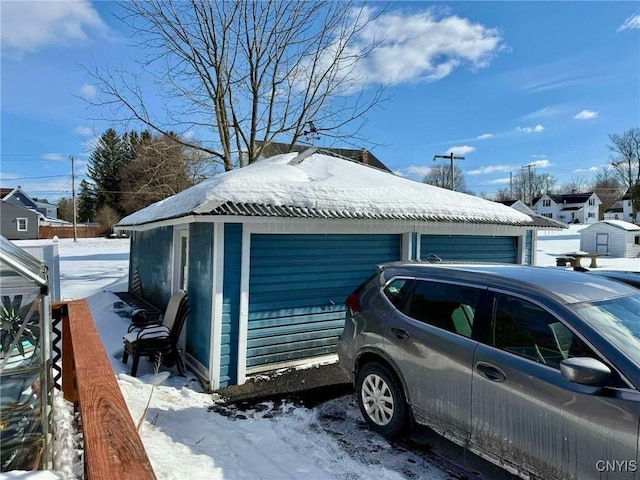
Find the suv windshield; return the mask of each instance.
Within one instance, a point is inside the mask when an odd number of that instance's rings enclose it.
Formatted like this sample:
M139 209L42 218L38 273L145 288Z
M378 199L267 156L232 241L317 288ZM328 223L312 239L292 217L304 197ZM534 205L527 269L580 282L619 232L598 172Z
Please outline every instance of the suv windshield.
M640 294L616 298L602 301L578 304L572 307L578 316L599 332L602 336L614 345L633 362L640 367L640 330Z

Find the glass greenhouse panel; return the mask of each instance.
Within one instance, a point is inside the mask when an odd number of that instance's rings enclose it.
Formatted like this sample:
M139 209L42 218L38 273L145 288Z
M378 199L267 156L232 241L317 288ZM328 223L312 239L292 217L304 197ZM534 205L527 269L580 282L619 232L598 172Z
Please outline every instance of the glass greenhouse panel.
M0 236L0 436L0 471L49 469L51 458L51 423L52 387L51 383L50 306L44 266L37 260Z

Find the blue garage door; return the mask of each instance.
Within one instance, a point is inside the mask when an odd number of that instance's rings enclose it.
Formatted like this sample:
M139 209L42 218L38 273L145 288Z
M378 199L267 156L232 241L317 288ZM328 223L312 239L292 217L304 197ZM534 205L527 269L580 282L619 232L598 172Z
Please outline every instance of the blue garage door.
M336 340L344 325L344 300L358 285L372 273L377 263L400 260L401 256L401 235L298 235L252 234L251 239L251 262L248 331L247 368L335 353Z
M427 259L431 253L436 255L444 261L463 261L484 262L517 263L517 237L503 236L458 236L436 235L422 235L420 241L421 248L420 253L421 259Z

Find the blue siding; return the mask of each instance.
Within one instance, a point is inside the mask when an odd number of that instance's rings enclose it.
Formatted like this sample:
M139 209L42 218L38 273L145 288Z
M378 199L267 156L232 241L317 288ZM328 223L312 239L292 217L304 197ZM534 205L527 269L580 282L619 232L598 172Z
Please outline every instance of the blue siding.
M240 288L242 245L242 224L224 224L224 271L223 294L222 329L221 356L220 385L222 387L237 383L238 336L239 322Z
M434 254L445 261L463 261L486 262L517 263L517 246L516 237L500 236L471 236L421 235L421 259L427 259L430 254Z
M189 237L189 250L188 295L191 308L190 316L188 320L186 338L186 351L206 367L209 368L211 329L212 320L213 270L213 223L191 223Z
M525 236L524 260L524 264L530 265L532 264L533 254L533 236L534 232L532 230L528 230Z
M131 239L130 266L130 280L134 271L138 269L145 299L164 311L171 295L173 266L172 265L173 227L169 226L145 231L133 232Z
M247 367L262 365L334 353L337 339L344 325L344 300L373 270L377 263L401 259L401 235L266 235L254 234L251 238L251 259Z
M418 260L418 254L417 250L418 242L418 238L419 238L417 233L412 233L411 236L411 245L410 260Z

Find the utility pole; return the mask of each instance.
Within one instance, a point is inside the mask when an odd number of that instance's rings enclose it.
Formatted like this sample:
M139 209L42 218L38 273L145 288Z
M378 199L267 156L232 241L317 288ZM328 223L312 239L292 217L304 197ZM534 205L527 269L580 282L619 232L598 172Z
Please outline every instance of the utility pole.
M466 158L462 156L454 156L454 155L453 151L448 155L434 155L433 161L434 159L434 161L438 158L445 158L450 159L451 187L450 189L453 191L455 190L454 175L454 159L457 160L463 160Z
M528 206L531 206L533 198L532 197L532 175L531 168L536 166L534 165L536 164L527 164L529 165L525 165L521 168L527 168L528 170L528 174L529 194L529 201Z
M70 156L72 172L72 193L73 215L73 234L74 242L77 242L77 209L76 205L75 184L75 173L74 160L73 156Z
M514 199L513 198L513 172L510 172L510 180L509 184L510 200Z

